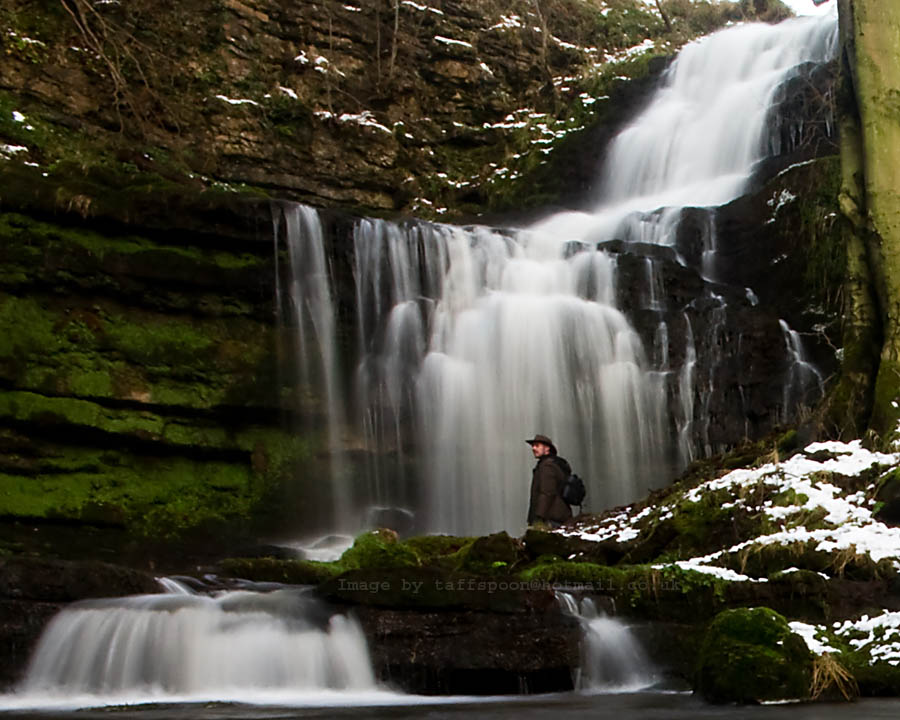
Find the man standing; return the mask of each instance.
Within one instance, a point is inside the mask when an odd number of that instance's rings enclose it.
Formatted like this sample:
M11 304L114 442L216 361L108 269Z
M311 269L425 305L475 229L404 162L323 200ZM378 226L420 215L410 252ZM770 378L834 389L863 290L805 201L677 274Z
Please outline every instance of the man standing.
M537 434L533 438L525 441L531 446L533 454L537 461L533 472L527 521L529 525L539 522L544 522L556 527L572 517L571 510L561 497L562 488L567 478L566 474L557 459L557 450L551 439L545 435Z

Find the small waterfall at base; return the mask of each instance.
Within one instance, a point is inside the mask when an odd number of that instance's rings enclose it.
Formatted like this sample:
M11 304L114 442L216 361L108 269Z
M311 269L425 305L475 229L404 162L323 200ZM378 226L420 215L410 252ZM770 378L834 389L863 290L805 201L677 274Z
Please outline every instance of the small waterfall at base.
M564 611L578 618L582 625L584 633L581 650L581 664L576 682L576 689L587 692L629 692L647 688L659 682L656 671L640 645L626 624L597 610L594 602L589 598L583 598L580 602L567 593L559 593L559 601Z
M169 582L170 593L78 602L61 611L45 629L14 699L22 706L32 699L38 704L64 700L95 705L124 702L198 701L203 700L286 703L312 701L337 691L367 693L379 692L360 625L350 618L329 613L327 609L302 593L288 589L265 593L233 591L214 597L193 594L181 583Z

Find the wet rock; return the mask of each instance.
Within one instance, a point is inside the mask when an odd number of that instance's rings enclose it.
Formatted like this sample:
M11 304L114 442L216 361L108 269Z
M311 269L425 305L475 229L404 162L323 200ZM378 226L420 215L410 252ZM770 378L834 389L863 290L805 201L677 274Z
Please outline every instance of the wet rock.
M97 562L60 560L20 557L0 558L0 597L18 600L31 600L43 602L69 602L83 599L160 592L160 586L154 577L146 573L120 566Z
M573 670L578 667L581 630L577 620L558 611L506 615L471 611L413 612L362 607L354 610L368 638L374 667L380 678L408 692L428 694L511 694L567 691L573 688Z
M146 573L120 566L97 562L79 562L23 557L0 558L0 688L19 680L26 669L28 658L47 622L68 602L85 599L160 592L160 586L154 577Z
M489 576L431 568L410 568L377 570L365 569L348 571L317 586L317 593L329 601L396 609L437 610L462 609L514 614L549 611L556 606L556 599L548 583L524 580L514 575L501 575Z
M227 577L236 578L258 582L309 585L316 585L332 578L342 570L329 564L302 560L266 557L256 558L230 558L220 561L216 566L216 572Z
M460 553L458 567L460 571L477 574L489 574L500 571L505 571L526 558L522 541L512 538L505 532L501 532L487 536L478 538Z
M45 626L62 607L60 603L14 600L0 597L0 691L10 688L23 677L30 656Z
M812 668L812 657L803 639L793 633L784 618L768 608L758 607L725 611L717 616L707 630L700 650L695 689L705 700L718 703L753 703L782 700L801 700L809 697Z

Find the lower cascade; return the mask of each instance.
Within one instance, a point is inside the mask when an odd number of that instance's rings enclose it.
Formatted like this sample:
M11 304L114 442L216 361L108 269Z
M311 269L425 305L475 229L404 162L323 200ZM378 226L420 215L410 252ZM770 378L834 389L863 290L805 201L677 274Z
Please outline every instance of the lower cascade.
M560 594L560 601L565 611L580 619L584 633L581 650L581 663L575 683L577 689L588 692L630 692L647 688L657 683L658 679L655 668L629 627L625 623L598 610L591 598L584 598L579 602L570 594Z
M239 701L274 699L288 703L292 697L339 691L378 691L365 638L356 620L339 614L334 614L299 591L283 589L272 592L229 591L215 597L187 593L171 582L166 594L85 601L71 605L56 616L43 633L17 694L23 701L30 697L55 698L94 696L101 702L171 699L231 699Z

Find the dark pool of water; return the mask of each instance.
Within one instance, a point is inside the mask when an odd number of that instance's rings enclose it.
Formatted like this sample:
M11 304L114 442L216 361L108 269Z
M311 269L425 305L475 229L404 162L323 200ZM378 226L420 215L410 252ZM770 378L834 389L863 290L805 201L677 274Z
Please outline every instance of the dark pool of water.
M33 720L96 720L113 717L131 720L274 720L290 718L318 718L364 720L379 720L411 718L433 720L483 720L513 718L517 720L559 720L566 717L605 717L617 720L807 720L879 720L900 717L900 699L866 699L854 703L773 705L741 707L708 705L686 693L642 693L615 695L583 695L574 693L511 699L466 700L438 703L426 698L412 704L386 705L371 707L280 707L217 703L201 704L169 704L98 708L73 711L24 711L0 712L0 720L19 718Z

